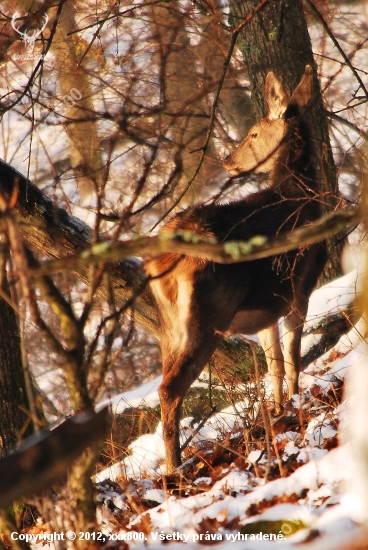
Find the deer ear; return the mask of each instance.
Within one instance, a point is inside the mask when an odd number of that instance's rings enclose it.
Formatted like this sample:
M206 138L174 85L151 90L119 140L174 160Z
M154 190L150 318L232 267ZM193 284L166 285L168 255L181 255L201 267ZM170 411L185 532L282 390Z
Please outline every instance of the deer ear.
M265 97L268 107L268 118L271 120L282 118L289 102L289 98L281 82L276 77L272 71L267 74L265 85Z
M289 105L296 105L300 107L305 107L309 104L313 97L313 77L312 68L310 65L306 65L304 73L298 85L295 89L290 99Z

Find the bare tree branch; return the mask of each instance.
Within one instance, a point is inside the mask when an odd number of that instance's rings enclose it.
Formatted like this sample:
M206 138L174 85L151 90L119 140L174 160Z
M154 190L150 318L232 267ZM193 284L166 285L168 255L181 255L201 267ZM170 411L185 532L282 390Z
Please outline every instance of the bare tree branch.
M324 18L320 12L316 7L311 0L306 0L307 5L309 6L312 11L317 17L321 23L326 32L343 58L345 62L352 72L354 76L358 82L362 90L368 99L368 91L365 86L362 80L356 70L353 66L349 58L341 47L338 41L331 30Z
M2 481L0 500L0 507L6 507L19 498L37 493L49 488L51 484L64 478L71 463L93 442L102 437L108 426L108 409L104 408L96 415L92 410L80 413L68 419L52 431L28 438L17 451L0 460L0 473Z
M337 233L346 227L360 222L367 218L367 214L356 208L339 211L323 216L316 222L274 238L268 238L264 235L258 235L247 241L230 241L220 244L199 238L191 233L181 232L171 234L166 233L153 237L141 237L128 241L113 243L106 241L95 245L77 255L66 258L45 263L41 268L32 270L31 274L38 276L67 269L110 261L114 261L133 256L156 255L164 253L173 253L187 255L210 260L218 263L227 264L256 260L315 244Z
M333 120L335 120L346 126L351 129L357 133L362 137L367 140L368 138L368 133L346 119L331 111L326 110L326 115Z

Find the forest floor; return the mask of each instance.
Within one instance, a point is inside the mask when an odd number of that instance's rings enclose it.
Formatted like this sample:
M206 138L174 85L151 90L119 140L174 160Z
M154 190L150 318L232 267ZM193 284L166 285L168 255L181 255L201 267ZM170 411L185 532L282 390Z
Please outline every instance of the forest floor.
M274 419L267 401L270 384L266 377L262 384L265 394L262 411L260 400L247 390L248 397L213 415L195 435L185 452L186 461L174 475L165 475L164 454L161 423L153 434L145 434L131 443L128 456L122 461L111 465L96 475L99 502L98 515L101 531L110 535L123 548L157 548L168 542L173 550L185 547L193 550L201 545L230 545L234 550L242 548L262 550L277 544L282 548L349 548L349 541L363 537L359 522L362 516L362 506L352 486L356 470L351 447L345 435L353 396L346 393L350 372L366 358L366 344L362 336L365 330L361 318L350 331L340 338L333 348L311 363L300 376L301 393L288 401L281 417ZM313 327L320 325L320 320L348 310L361 283L355 270L338 280L315 291L311 299L303 344L304 352L318 341L321 335L313 333ZM157 389L160 379L156 379L133 391L116 397L111 402L115 413L120 413L128 406L148 405L154 406L158 403ZM193 418L182 420L182 441L195 431Z

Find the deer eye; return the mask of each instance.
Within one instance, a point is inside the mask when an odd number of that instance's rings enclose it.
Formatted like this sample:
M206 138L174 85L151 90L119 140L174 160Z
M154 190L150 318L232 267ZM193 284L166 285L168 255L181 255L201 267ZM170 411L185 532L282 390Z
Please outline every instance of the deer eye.
M255 138L259 135L256 133L252 133L251 136L253 138Z

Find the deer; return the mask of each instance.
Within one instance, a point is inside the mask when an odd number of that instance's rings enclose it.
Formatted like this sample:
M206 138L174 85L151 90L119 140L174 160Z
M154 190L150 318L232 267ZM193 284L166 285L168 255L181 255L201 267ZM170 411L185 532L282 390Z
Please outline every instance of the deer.
M298 377L301 366L301 338L310 296L325 265L327 258L325 242L315 244L266 258L230 264L217 263L207 259L173 253L166 253L146 259L145 268L158 313L163 375L159 390L167 472L171 473L182 463L179 442L179 425L182 402L189 388L199 375L224 337L238 334L249 335L257 333L265 354L273 390L276 416L283 410L283 381L286 374L289 398L298 392ZM300 81L289 98L281 82L272 71L267 74L264 90L268 113L256 123L242 142L224 161L224 167L233 177L250 173L269 172L268 187L239 200L225 204L212 203L194 206L175 215L162 229L163 234L186 230L202 238L215 238L219 244L231 240L246 240L258 235L273 237L287 233L298 227L311 223L322 215L312 134L306 114L313 98L313 78L311 66L307 65ZM284 317L283 352L280 343L279 320Z

